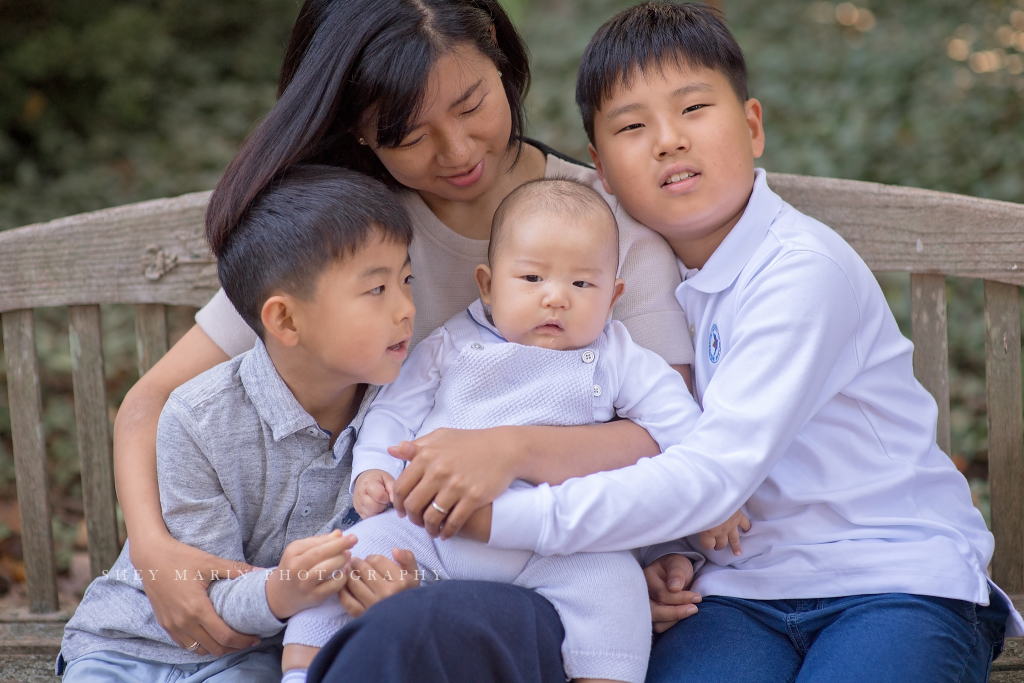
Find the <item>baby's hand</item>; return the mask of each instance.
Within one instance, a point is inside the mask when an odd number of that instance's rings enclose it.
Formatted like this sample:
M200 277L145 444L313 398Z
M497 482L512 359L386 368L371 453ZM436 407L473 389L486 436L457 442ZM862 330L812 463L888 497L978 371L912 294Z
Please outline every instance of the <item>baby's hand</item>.
M738 511L724 523L700 534L700 545L706 550L723 550L727 545L731 546L734 555L739 556L741 552L739 530L750 531L751 523L742 511Z
M687 557L677 554L669 554L660 558L644 569L645 578L648 586L653 627L655 633L661 633L669 629L680 620L698 613L697 603L701 602L701 596L688 590L693 580L693 565Z
M383 512L391 501L395 480L391 474L382 470L373 469L362 472L357 478L353 492L353 506L362 519L366 519Z
M392 595L420 585L418 565L412 551L405 549L393 548L392 553L395 561L381 555L370 555L364 560L354 557L346 568L349 581L338 596L343 607L352 617L357 617L374 604Z
M346 584L347 576L343 569L350 558L349 550L358 542L354 535L343 536L340 531L336 530L329 534L311 537L294 541L286 547L278 567L272 571L266 582L266 596L271 612L279 619L285 619L307 608L319 604L332 594L338 593Z

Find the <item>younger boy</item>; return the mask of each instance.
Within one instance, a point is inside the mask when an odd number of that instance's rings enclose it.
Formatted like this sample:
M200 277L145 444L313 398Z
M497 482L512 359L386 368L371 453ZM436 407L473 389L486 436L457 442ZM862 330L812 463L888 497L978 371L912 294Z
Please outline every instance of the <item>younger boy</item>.
M86 681L275 682L280 680L281 632L288 617L341 591L348 580L344 568L355 538L321 531L353 524L349 490L352 445L377 386L397 377L411 336L414 310L409 289L410 268L407 250L412 235L408 217L384 186L357 173L324 166L296 167L257 200L217 254L220 280L235 307L260 337L254 349L199 376L173 392L160 418L157 451L161 507L168 529L178 540L222 557L272 569L212 583L208 592L219 615L235 630L265 639L258 646L219 658L199 652L199 644L176 644L158 624L125 547L109 574L94 580L65 631L58 668L67 683Z
M633 555L625 552L539 557L528 551L495 550L468 539L432 540L425 531L385 509L404 462L389 455L387 448L441 428L475 429L506 425L581 425L622 416L643 425L663 449L681 442L700 414L681 376L656 354L633 343L623 324L609 319L625 283L616 277L619 243L615 218L604 199L590 187L572 180L537 180L515 189L500 205L493 220L487 265L478 266L476 273L481 298L418 344L396 382L382 389L367 414L353 458L354 506L365 519L350 530L359 540L352 552L357 557L387 552L395 545L412 548L427 579L480 579L512 583L534 589L555 605L566 631L562 649L566 676L578 680L611 680L643 683L651 644L648 599L642 572ZM285 636L284 668L305 664L349 618L335 599L292 618ZM444 516L451 513L434 501L433 508ZM292 656L293 651L305 653L305 663Z
M765 147L760 104L747 96L743 53L714 10L704 5L647 2L622 12L597 31L581 62L577 93L595 164L605 184L630 214L665 237L679 258L684 281L676 292L689 320L696 347L695 390L704 411L688 438L663 454L618 471L568 481L560 486L508 491L492 505L490 546L539 552L608 551L680 538L661 552L696 548L692 534L724 519L741 503L753 523L742 557L711 551L692 588L705 597L697 614L673 627L654 646L648 681L984 681L1008 626L1012 636L1024 625L1006 597L986 576L994 541L971 501L967 483L935 443L936 405L912 374L912 345L900 333L873 274L853 250L829 228L795 210L772 192L754 161ZM647 569L657 601L668 604L682 587L677 556L668 555ZM663 604L654 609L662 631L678 620L677 605Z

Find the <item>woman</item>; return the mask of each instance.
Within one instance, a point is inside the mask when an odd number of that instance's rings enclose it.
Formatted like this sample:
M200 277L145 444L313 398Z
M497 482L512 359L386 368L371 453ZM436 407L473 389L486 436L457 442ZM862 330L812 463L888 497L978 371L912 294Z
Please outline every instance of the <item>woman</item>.
M231 163L210 200L206 231L211 244L221 240L260 192L289 166L301 163L326 163L358 169L391 185L414 219L415 239L410 249L415 277L413 293L417 309L414 343L477 297L472 270L485 259L491 218L500 201L520 184L542 176L571 175L599 187L594 171L523 138L523 99L530 83L527 54L519 36L496 0L307 0L293 29L281 75L278 102ZM179 543L168 534L161 518L155 468L155 433L160 410L173 388L252 346L255 338L220 292L197 316L197 324L127 394L114 426L116 483L131 542L131 558L146 578L146 591L161 623L183 648L198 642L204 652L220 654L252 644L253 638L232 632L214 613L202 581L160 581L151 578L241 568ZM627 420L600 425L568 428L527 427L461 432L440 430L416 442L406 455L414 458L399 483L397 505L429 529L455 533L473 511L495 499L516 477L547 483L627 465L658 450L645 431ZM622 235L621 271L628 287L615 312L638 342L658 352L687 376L692 356L684 315L671 294L680 279L670 250L658 236L617 211ZM430 503L450 512L443 517Z

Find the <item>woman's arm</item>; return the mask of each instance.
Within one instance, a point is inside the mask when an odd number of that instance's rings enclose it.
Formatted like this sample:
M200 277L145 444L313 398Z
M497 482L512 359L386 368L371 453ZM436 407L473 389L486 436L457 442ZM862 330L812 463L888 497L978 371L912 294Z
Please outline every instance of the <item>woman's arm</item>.
M146 592L159 622L182 648L199 641L203 651L219 655L247 647L256 642L252 637L234 632L217 616L208 597L209 571L236 572L250 568L241 563L227 561L178 542L168 533L162 517L156 470L156 432L161 411L174 388L229 358L198 326L194 326L127 394L118 412L114 427L115 485L129 535L131 560L142 575ZM189 580L169 580L184 569ZM198 573L207 578L202 581L194 580Z
M632 465L642 458L657 455L661 450L645 429L627 419L602 424L568 427L528 426L502 427L480 430L438 429L413 442L405 442L389 450L392 455L410 461L396 483L394 505L400 514L405 514L433 535L448 538L455 535L474 511L490 503L516 479L539 483L559 484L568 479ZM445 516L429 506L435 501L449 513Z

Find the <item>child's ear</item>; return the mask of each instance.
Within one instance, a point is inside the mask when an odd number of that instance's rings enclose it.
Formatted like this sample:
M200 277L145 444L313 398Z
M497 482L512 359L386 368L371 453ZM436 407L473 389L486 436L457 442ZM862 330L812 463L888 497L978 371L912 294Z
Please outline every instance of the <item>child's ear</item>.
M491 295L492 274L488 265L481 264L476 267L475 274L475 279L480 293L480 297L483 302L489 306L491 303Z
M601 179L604 190L609 194L615 195L605 177L601 161L595 146L592 143L588 145L588 150L595 165L595 168L600 179Z
M762 157L765 145L765 135L763 125L763 114L760 102L757 99L749 98L744 105L747 124L750 131L753 155L754 159Z
M299 341L299 335L293 319L295 300L287 295L273 295L265 301L261 311L261 320L267 335L286 347L295 347Z
M613 295L608 314L610 317L616 304L621 297L624 291L625 284L623 278L616 278L613 287Z

